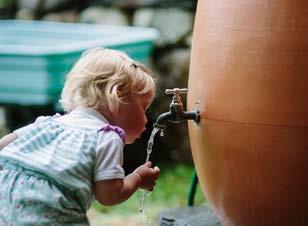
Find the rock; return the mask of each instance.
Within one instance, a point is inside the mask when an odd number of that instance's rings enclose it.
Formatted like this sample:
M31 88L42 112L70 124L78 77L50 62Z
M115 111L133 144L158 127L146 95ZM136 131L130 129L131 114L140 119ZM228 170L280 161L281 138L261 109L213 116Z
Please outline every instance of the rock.
M50 13L46 15L41 19L47 21L64 22L68 22L73 23L79 21L79 16L78 12L77 12L73 10L68 10L70 11L64 11L60 13Z
M167 7L171 7L175 6L194 10L196 8L197 0L180 0L182 1L176 0L128 0L130 1L124 0L95 0L95 3L101 5L106 5L110 6L111 5L123 8L130 8L155 7L162 8Z
M40 10L45 11L50 11L56 8L60 5L66 4L72 0L18 0L17 3L17 8L20 9L24 8L29 9L35 11L40 7Z
M154 6L156 4L157 0L129 0L131 1L123 0L117 0L112 3L116 6L123 8L136 8L143 7Z
M164 210L163 212L159 214L158 221L158 225L161 226L221 226L221 225L217 218L212 211L209 206L199 206L195 207L182 207L171 209Z
M109 8L98 6L92 6L87 8L80 13L80 22L85 23L103 24L110 25L121 25L126 26L124 25L129 25L129 22L126 16L121 10L114 8Z
M18 0L17 3L17 9L23 9L32 10L32 11L36 10L40 0Z
M163 8L161 9L141 9L136 12L133 18L133 25L140 26L144 26L153 27L157 28L160 32L160 36L157 42L157 46L163 46L176 43L183 39L187 35L192 31L193 26L194 16L192 12L183 9L175 8Z
M188 48L177 48L170 51L168 51L157 59L157 67L160 72L163 76L163 77L159 79L159 84L160 82L162 86L171 87L177 87L181 88L183 87L187 87L187 83L189 71L190 59L190 49Z
M62 22L62 17L60 13L50 13L48 14L46 14L43 18L42 16L41 20L47 21Z
M17 19L26 20L34 20L35 18L33 10L25 8L21 8L23 9L18 10L15 15L16 20Z
M151 8L146 8L144 9L140 9L136 10L136 11L133 16L132 21L132 25L137 26L147 27L151 27L152 25L153 20L155 12L155 10Z

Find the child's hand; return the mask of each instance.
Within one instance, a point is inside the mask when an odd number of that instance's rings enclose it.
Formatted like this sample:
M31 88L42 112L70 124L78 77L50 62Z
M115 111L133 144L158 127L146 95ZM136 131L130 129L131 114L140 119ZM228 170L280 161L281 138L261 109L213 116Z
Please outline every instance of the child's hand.
M94 190L96 199L103 205L114 205L122 202L126 200L139 188L146 189L144 190L152 191L155 185L155 182L158 177L160 171L158 167L151 168L151 162L148 162L138 167L133 173L126 176L124 179L120 178L101 180L95 182Z
M141 179L140 188L150 191L152 191L156 183L156 179L157 179L159 175L160 169L156 166L153 168L151 168L152 163L150 162L148 162L138 167L134 172L135 173L139 175Z

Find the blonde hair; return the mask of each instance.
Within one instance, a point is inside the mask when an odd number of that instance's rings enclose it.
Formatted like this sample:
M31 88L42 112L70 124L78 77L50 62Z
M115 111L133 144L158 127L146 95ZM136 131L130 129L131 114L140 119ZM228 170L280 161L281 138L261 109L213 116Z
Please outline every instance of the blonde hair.
M70 72L68 73L64 87L62 91L60 102L65 112L69 112L80 106L83 107L101 107L104 109L108 108L111 112L115 112L119 109L121 105L126 103L126 100L129 95L142 95L151 92L155 93L155 82L148 69L141 64L136 62L130 58L124 53L120 51L102 48L98 47L84 52L81 57L76 63Z

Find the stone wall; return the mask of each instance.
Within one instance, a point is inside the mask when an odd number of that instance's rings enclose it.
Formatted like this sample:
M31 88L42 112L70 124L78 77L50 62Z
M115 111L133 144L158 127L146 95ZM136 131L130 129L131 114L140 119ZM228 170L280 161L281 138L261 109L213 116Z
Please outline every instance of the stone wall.
M140 26L157 28L160 32L160 36L156 42L154 50L149 63L150 68L154 74L157 81L158 89L157 95L149 112L149 121L148 130L143 139L141 139L134 144L127 147L126 155L129 160L125 163L129 169L134 163L138 164L145 159L145 147L154 121L159 114L168 110L171 97L164 94L164 89L177 87L182 88L187 86L189 68L190 52L193 26L196 4L197 1L191 0L100 0L96 1L76 0L18 0L13 2L10 8L12 13L9 17L20 19L74 22L102 24ZM192 162L191 157L186 123L181 123L176 125L168 124L164 137L156 136L154 147L154 151L151 160L155 161ZM183 96L183 102L186 103L186 98Z

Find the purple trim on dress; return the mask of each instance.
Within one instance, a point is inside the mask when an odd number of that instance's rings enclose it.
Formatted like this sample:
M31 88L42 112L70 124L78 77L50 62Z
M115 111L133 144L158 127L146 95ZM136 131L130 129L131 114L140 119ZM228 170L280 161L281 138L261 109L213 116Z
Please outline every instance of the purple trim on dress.
M110 125L111 124L107 124L98 131L113 131L117 133L121 139L124 144L125 144L125 139L126 141L125 137L126 137L125 133L123 129L119 127Z

